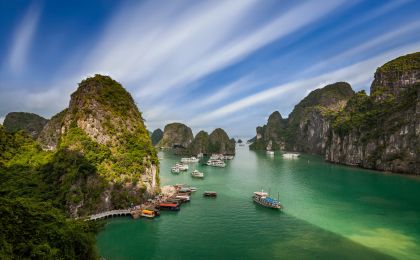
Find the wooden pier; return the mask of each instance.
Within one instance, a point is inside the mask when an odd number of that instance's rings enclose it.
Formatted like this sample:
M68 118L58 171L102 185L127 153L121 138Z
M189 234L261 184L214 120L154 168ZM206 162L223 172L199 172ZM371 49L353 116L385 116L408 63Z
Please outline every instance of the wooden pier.
M103 212L89 216L85 220L87 221L105 219L105 218L123 216L131 216L135 219L141 216L141 211L145 209L151 209L149 210L159 211L155 209L158 208L160 203L173 200L178 200L180 204L182 202L180 198L175 198L179 195L190 195L191 191L187 194L183 193L179 193L183 185L169 185L162 187L162 195L155 197L158 199L150 200L141 205L139 205L133 208L126 209L112 210Z
M106 218L110 217L121 216L126 216L131 215L131 210L129 209L123 209L119 210L114 210L103 212L93 215L92 215L86 220L97 220Z

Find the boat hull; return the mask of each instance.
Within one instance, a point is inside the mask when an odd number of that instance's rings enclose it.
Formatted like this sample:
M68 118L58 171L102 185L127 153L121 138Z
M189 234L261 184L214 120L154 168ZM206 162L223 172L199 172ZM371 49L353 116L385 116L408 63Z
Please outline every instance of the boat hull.
M279 204L277 204L269 203L264 200L257 197L253 197L254 202L255 202L265 207L275 209L282 209L281 205Z

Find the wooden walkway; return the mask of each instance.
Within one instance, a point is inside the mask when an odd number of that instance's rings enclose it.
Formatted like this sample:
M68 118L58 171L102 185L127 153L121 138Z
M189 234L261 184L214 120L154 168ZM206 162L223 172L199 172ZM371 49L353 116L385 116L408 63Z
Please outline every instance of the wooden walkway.
M131 210L127 209L122 209L124 210L114 210L103 212L93 215L92 215L86 220L96 220L111 217L118 216L122 216L131 215Z

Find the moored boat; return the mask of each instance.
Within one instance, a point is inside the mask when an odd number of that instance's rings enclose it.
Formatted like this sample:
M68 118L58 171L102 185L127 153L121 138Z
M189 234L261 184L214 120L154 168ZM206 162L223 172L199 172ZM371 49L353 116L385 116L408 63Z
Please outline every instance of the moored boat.
M175 198L181 200L183 202L189 202L190 200L190 196L186 195L178 195L176 196L175 197Z
M263 191L259 192L254 192L253 199L255 202L263 206L275 209L281 209L282 207L282 206L279 201L269 197L269 194Z
M300 156L299 155L298 153L285 153L284 155L283 153L283 158L290 159L296 159Z
M143 210L142 210L140 215L143 217L150 218L154 218L156 215L155 211L146 209L145 209Z
M179 204L180 203L168 202L163 202L158 204L159 209L175 211L178 211L180 209Z
M173 166L171 169L171 172L174 173L179 173L180 171L180 170L177 166Z
M219 159L209 159L209 161L205 164L209 166L220 167L226 167L226 163L223 161Z
M200 178L204 178L204 173L197 171L199 170L194 170L191 174L192 177Z
M216 197L217 196L217 192L213 191L205 191L203 194L203 196L212 197Z
M179 168L180 171L187 171L189 168L188 164L184 164L182 163L180 164L176 164L175 166Z
M199 159L193 156L191 157L187 157L181 158L181 162L186 163L192 163L199 162Z
M268 150L265 152L269 155L274 155L274 151Z

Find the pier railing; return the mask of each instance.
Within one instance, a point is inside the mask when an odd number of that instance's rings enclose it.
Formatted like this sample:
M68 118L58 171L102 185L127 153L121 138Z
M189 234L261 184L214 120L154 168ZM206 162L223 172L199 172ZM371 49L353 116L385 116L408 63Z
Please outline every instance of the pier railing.
M122 209L120 210L114 210L103 212L96 214L90 216L87 220L96 220L111 217L118 216L122 216L131 215L131 210L129 209Z

